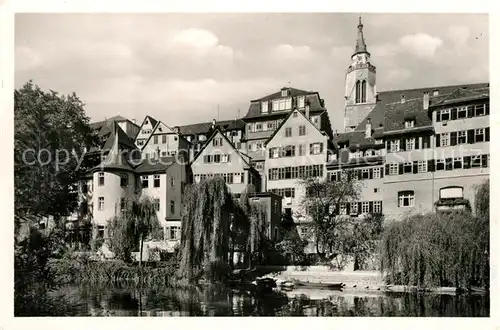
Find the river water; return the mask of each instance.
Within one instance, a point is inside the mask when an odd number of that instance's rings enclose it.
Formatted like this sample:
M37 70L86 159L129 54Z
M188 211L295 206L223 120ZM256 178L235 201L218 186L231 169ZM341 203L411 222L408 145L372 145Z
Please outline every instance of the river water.
M489 317L489 295L460 295L397 293L378 293L347 292L312 289L300 289L287 292L279 291L263 294L255 294L247 291L230 289L223 287L212 287L184 289L171 288L152 289L66 286L58 291L57 295L64 298L73 307L70 315L85 316L409 316L432 317Z

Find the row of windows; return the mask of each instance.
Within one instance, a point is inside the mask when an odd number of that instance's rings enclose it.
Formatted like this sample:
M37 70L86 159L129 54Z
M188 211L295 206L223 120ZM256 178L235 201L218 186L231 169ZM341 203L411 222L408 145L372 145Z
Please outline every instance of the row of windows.
M476 168L484 168L488 167L489 161L489 155L483 153L483 155L456 157L444 159L426 160L410 162L386 164L385 171L386 175L397 175L415 173L420 173L450 170Z
M358 180L377 179L383 178L384 173L383 172L383 167L372 167L374 168L370 168L350 170L354 173L354 177L358 179ZM339 171L335 171L337 172L330 172L328 173L328 177L330 181L339 181L341 180L341 176L343 172Z
M390 152L411 151L420 149L424 149L431 148L431 136L422 136L421 139L419 137L399 138L401 139L389 140L387 142L387 151Z
M120 186L122 187L126 187L129 185L128 174L126 173L121 173L120 176ZM143 188L148 188L149 186L149 176L147 175L143 175L145 176L141 176L142 189ZM160 175L154 175L153 178L153 187L157 188L160 187ZM103 171L98 174L98 185L100 186L104 186L105 182L104 175ZM82 187L82 193L87 193L88 189L87 185L85 183ZM175 186L175 181L174 177L170 177L170 184L172 187Z
M490 141L490 127L482 128L460 131L456 131L448 133L436 134L436 147L453 146L463 144L471 144Z
M159 136L161 136L161 142L162 144L166 144L167 142L167 135L165 134L161 135L153 135L153 144L159 144ZM178 139L178 138L175 134L174 136L174 141L177 141Z
M282 119L278 120L266 121L262 122L252 123L247 124L247 125L248 132L252 132L250 133L256 132L269 131L273 131L281 124L282 120Z
M98 197L98 210L100 211L104 210L105 205L105 201L104 197ZM170 214L175 214L175 201L171 200L170 203ZM160 211L160 200L158 199L154 199L154 203L156 211ZM120 210L124 210L126 205L125 206L126 201L125 198L121 198L120 201Z
M215 176L222 176L226 184L232 184L245 183L245 175L244 171L239 173L218 173L202 174L198 174L194 175L194 179L196 183L200 183L202 181Z
M232 160L230 160L230 155L228 154L220 155L222 154L216 154L214 155L204 155L203 157L204 163L208 164L213 163L228 163Z
M304 178L313 177L323 177L323 165L308 165L306 166L285 167L277 168L271 168L268 172L269 180L279 180Z
M305 108L305 96L299 96L293 99L291 97L279 99L276 99L271 102L272 107L272 111L280 111L287 110L292 108L292 106L296 104L298 108ZM262 101L261 104L261 113L268 113L270 109L269 110L270 101ZM282 91L282 97L289 95Z
M489 104L479 104L475 105L463 106L457 108L445 109L438 110L436 113L436 120L437 122L476 117L480 116L489 115Z
M340 203L340 214L347 215L354 215L366 213L378 214L382 214L382 201L362 201L362 202Z
M297 132L298 136L305 136L306 134L306 126L304 125L300 125ZM293 135L293 128L291 127L286 127L285 130L285 137L291 137L295 135L294 133ZM294 115L295 116L299 113L295 112Z
M278 195L284 198L286 197L291 198L295 198L295 188L282 188L280 189L270 189L269 191Z
M156 152L148 153L144 153L144 158L147 159L158 159L161 154L162 157L171 156L175 156L177 153L177 151L161 151L160 152L159 147Z
M269 151L269 158L273 159L278 158L289 157L302 156L306 155L306 144L302 144L297 146L293 145L287 145L289 146L270 148ZM323 153L323 143L318 142L316 143L311 143L309 146L309 154L314 155Z

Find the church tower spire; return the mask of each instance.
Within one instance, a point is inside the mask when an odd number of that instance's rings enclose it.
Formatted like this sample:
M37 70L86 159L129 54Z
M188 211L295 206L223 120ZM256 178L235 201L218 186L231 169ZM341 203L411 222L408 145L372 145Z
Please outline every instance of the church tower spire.
M369 56L364 38L363 31L363 26L361 16L359 18L359 23L357 27L358 29L357 39L355 49L353 56L359 54L363 53L367 53Z
M348 68L346 73L345 96L344 129L347 132L358 129L358 125L362 122L375 106L376 102L376 67L370 63L370 54L367 50L366 42L365 42L361 17L359 17L359 22L357 28L357 37L354 52L351 56L351 63Z

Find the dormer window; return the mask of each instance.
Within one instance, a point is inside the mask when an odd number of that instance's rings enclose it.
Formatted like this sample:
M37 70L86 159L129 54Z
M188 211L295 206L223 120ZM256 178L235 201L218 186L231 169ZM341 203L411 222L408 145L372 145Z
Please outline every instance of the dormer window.
M282 89L281 92L281 96L283 97L287 97L289 94L288 95L289 91L289 90L285 88L286 89Z
M298 108L304 108L305 106L305 96L299 96L297 99Z
M268 113L268 103L267 101L265 102L261 102L261 113Z
M405 128L414 128L415 122L415 120L406 120L405 123Z

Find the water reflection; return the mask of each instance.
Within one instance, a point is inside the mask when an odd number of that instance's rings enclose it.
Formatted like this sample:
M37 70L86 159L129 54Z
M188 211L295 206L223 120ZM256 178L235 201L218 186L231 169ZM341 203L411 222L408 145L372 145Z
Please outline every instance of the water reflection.
M58 294L78 303L73 313L82 316L444 316L448 317L459 316L465 317L489 315L489 297L485 295L440 295L397 293L384 294L356 293L348 293L337 291L303 289L289 292L276 291L264 294L257 294L247 291L230 289L218 286L212 287L183 289L173 288L150 289L128 288L64 287Z

